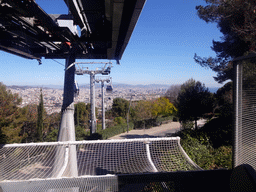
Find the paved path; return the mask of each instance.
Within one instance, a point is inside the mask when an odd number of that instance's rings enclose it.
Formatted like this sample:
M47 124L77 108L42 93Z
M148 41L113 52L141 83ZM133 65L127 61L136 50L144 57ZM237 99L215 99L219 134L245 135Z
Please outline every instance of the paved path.
M169 134L174 133L180 130L180 123L178 122L170 122L172 123L163 124L159 126L150 128L150 129L131 130L131 131L117 135L110 138L108 139L123 139L140 138L148 138L159 137L163 137Z

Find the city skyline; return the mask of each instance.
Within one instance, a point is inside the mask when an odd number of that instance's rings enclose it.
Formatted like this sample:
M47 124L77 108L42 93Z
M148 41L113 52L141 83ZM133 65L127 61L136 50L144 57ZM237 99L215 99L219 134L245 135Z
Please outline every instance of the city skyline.
M197 16L195 6L205 4L204 0L183 0L176 2L172 2L168 0L164 0L160 2L152 1L147 1L143 9L140 17L126 49L120 62L122 65L116 65L114 60L111 75L114 83L121 83L133 85L162 84L170 85L183 83L189 79L192 78L203 83L208 87L220 87L224 84L218 84L213 78L216 74L209 69L205 69L195 63L193 57L195 53L203 57L213 56L216 54L211 50L212 40L219 40L221 34L215 24L207 24ZM0 73L0 81L7 85L45 85L49 84L56 85L64 85L64 68L65 60L58 60L42 59L42 65L38 65L38 61L34 60L29 60L0 51L0 61L3 67ZM59 0L49 3L49 1L37 0L37 3L48 13L67 14L68 10L64 2ZM79 84L89 84L89 74L82 76L76 76L76 79ZM76 60L88 62L93 60Z
M23 99L19 107L24 107L28 105L35 104L37 105L40 99L41 89L42 91L44 103L44 106L48 114L55 112L60 112L63 100L63 89L49 88L34 87L24 86L8 86L7 89L11 91L13 94L16 93ZM135 95L132 100L147 100L156 99L164 95L165 95L166 89L160 88L155 88L134 86L127 89L126 85L125 87L119 86L114 89L112 93L106 92L104 102L108 110L112 107L112 103L114 98L122 98L127 100L131 99L131 95ZM90 103L90 91L89 87L84 87L79 90L79 94L73 99L75 104L79 102ZM101 88L97 87L95 90L95 101L96 107L101 108L102 104Z

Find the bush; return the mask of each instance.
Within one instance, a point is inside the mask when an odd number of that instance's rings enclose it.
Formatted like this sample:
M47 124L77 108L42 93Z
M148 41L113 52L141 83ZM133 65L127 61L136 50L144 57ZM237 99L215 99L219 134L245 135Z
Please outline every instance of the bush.
M49 135L48 133L45 139L46 142L53 142L57 141L58 133L59 129L53 129L50 133L49 131Z
M224 168L231 169L232 167L232 147L230 146L220 146L216 149L216 145L212 145L213 142L212 142L210 137L204 132L199 131L201 130L182 130L176 135L178 135L182 138L181 140L181 144L184 149L191 159L197 164L204 169L215 169ZM224 143L226 142L224 141L220 141ZM222 138L221 135L220 138Z
M221 117L213 119L206 123L202 128L198 130L197 135L204 135L208 137L212 146L217 149L218 148L222 146L231 146L232 144L232 117L228 116L230 117Z
M162 123L160 124L164 123L167 123L173 121L174 117L172 116L168 116L166 117L159 117L156 119L156 123Z
M165 117L159 117L155 119L156 118L150 119L146 119L138 121L134 121L134 128L137 129L145 129L143 128L147 129L155 126L159 126L163 123L165 123L169 122L173 120L173 116L169 116Z
M126 122L126 120L122 117L116 117L114 120L114 122L118 124L119 125L125 124Z
M228 169L232 169L232 147L230 146L222 146L212 151L213 156L214 160L214 167L212 167L213 169L224 168Z
M102 135L102 139L107 139L114 136L122 133L126 131L127 131L127 124L120 124L122 125L118 125L108 128L107 128L104 130L99 131L99 135L100 134ZM130 122L129 125L129 130L132 130L134 128L134 124Z
M147 129L150 128L154 126L159 126L160 124L161 123L157 124L156 119L145 119L140 121L135 121L134 123L134 127L137 129L145 129L143 128Z
M86 131L85 128L84 128L79 125L75 127L76 141L84 140L90 135L90 131Z
M199 166L204 169L208 169L213 166L213 156L210 152L210 151L206 146L201 144L200 141L195 138L193 138L189 135L187 133L181 140L181 144L183 148L191 159Z

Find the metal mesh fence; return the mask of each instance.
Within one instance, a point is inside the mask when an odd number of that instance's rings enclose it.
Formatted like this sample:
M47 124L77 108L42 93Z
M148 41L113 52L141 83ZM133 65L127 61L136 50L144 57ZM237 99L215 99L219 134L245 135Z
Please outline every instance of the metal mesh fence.
M241 60L237 60L235 69L236 73L235 84L235 95L234 99L235 103L235 121L234 154L234 167L243 164L248 164L252 166L256 170L256 135L256 61L255 56L251 58L245 58Z
M144 173L182 171L193 170L200 170L200 168L189 158L180 145L180 137L173 138L132 139L120 140L83 141L65 142L40 143L20 144L10 144L2 146L0 150L0 185L3 191L82 191L118 191L118 183L117 176L120 174L127 174ZM77 157L77 164L73 165L69 163L71 156L74 155L74 150ZM71 172L78 172L77 177ZM165 185L160 182L160 186Z

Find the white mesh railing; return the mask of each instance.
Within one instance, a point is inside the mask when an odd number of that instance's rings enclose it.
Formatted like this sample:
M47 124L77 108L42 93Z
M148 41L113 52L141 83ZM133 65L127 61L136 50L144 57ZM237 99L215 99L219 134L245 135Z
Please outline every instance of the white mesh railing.
M234 154L234 167L238 166L242 164L248 164L252 166L256 171L256 109L256 56L252 57L246 58L236 61L236 66L235 91L235 117Z
M3 145L0 151L0 185L3 191L81 191L117 191L118 187L117 174L124 174L159 172L164 172L192 170L198 170L200 169L185 153L180 144L180 137L173 138L132 139L118 140L79 141L67 142L38 143L22 144L13 144ZM73 166L69 164L70 155L72 150L76 151L77 159L77 165ZM77 176L72 176L72 171L78 172ZM75 166L79 170L73 170Z

